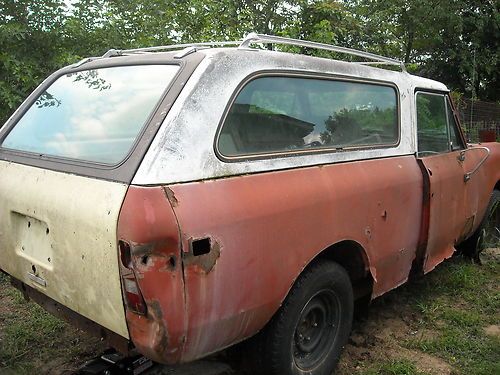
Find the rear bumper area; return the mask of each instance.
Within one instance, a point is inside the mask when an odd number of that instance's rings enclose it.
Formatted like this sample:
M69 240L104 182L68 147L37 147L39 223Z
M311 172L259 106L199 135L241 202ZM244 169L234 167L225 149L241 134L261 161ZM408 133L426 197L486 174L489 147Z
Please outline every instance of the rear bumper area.
M123 354L128 354L133 347L129 341L129 340L105 328L50 298L33 288L6 273L10 278L11 284L16 288L21 291L26 299L34 301L46 310L53 315L66 321L72 325L94 336L102 339L108 344Z

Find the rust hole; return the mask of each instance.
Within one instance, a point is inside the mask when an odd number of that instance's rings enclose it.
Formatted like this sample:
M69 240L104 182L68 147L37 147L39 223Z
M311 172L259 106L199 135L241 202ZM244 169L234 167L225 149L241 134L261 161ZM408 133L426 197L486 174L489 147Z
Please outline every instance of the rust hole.
M46 234L47 236L50 232L49 228L47 228L46 230Z
M193 269L198 269L203 272L207 274L212 271L217 261L220 256L221 250L221 245L216 241L212 241L210 238L195 240L190 240L190 253L184 253L184 263L187 267L192 265L197 266Z
M192 252L194 256L198 256L202 255L207 254L210 252L211 246L210 238L204 238L197 240L193 240L192 245Z
M147 255L145 255L141 257L141 262L143 265L147 265L149 260L149 256Z
M31 222L29 220L28 222L28 228L32 227L31 226Z
M35 273L36 275L36 266L35 265L31 265L33 266L31 267L34 274Z
M174 256L170 256L168 261L170 268L174 269L176 265L176 260Z

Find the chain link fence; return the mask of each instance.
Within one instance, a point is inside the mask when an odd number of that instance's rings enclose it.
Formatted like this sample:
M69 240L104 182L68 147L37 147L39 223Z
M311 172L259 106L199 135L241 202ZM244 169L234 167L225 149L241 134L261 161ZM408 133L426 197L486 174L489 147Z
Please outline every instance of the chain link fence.
M488 102L477 100L473 100L465 98L459 98L456 103L462 126L466 136L466 139L470 142L479 142L480 139L494 141L492 140L500 141L500 103Z

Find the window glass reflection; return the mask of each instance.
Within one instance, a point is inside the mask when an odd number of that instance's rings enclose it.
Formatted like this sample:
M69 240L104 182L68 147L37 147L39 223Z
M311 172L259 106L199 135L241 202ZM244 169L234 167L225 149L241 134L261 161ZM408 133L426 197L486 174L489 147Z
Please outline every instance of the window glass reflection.
M228 114L219 138L219 150L223 155L230 156L326 148L346 148L353 147L396 144L398 140L398 117L396 91L393 87L355 82L289 77L262 77L254 80L247 84L237 97Z
M139 65L104 68L77 72L59 77L34 103L22 117L4 140L1 147L46 155L70 158L103 163L116 164L126 157L142 128L169 84L179 69L176 65Z

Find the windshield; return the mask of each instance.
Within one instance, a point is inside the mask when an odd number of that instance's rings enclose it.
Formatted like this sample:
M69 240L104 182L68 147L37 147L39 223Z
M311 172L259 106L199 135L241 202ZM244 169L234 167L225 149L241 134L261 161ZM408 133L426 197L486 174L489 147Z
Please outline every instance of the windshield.
M103 68L72 73L60 77L40 95L11 131L2 143L1 147L40 154L116 165L126 157L149 116L179 69L177 65L139 65Z

